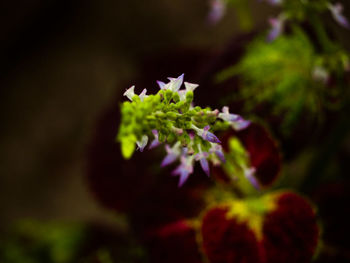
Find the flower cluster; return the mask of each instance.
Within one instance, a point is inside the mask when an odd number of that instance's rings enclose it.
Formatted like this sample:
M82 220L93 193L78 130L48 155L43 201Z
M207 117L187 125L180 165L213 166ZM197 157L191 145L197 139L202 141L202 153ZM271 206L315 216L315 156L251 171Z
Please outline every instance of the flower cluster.
M310 14L306 14L306 9L309 13L310 10L317 12L330 11L333 18L338 24L345 28L350 29L350 24L346 17L343 14L343 8L342 4L338 3L332 4L327 1L319 1L315 3L307 1L300 1L300 2L284 0L265 0L270 4L276 6L283 6L284 10L278 17L274 18L270 18L269 21L271 27L266 40L270 42L274 40L284 32L285 23L289 20L294 20L301 21L311 17Z
M150 137L154 137L148 148L153 148L164 142L167 154L163 160L161 166L166 166L180 159L180 165L173 171L173 175L180 176L179 186L182 186L192 172L195 161L199 161L200 164L205 173L209 176L209 161L215 164L226 161L218 137L212 132L226 129L230 127L236 130L240 130L249 126L250 122L235 114L230 113L228 107L223 107L222 111L199 107L192 104L194 90L199 86L196 84L184 82L185 89L181 89L183 82L184 74L176 78L170 78L168 83L157 81L160 89L156 95L147 95L146 88L138 95L135 94L135 86L130 87L124 94L130 101L122 103L122 119L117 139L121 144L122 154L127 159L131 157L136 147L142 152L148 143Z
M283 7L283 11L278 17L269 19L269 23L271 27L267 36L267 41L271 42L283 33L285 26L286 22L291 20L302 21L307 19L311 16L309 12L314 12L318 13L326 11L329 11L334 20L340 25L345 28L350 29L350 24L347 18L343 14L343 7L341 3L336 3L332 4L329 0L309 1L281 0L257 0L260 2L264 1L271 5L275 6L279 6ZM227 7L228 3L233 3L237 4L237 1L227 0L210 0L210 11L208 17L209 21L214 24L221 20L225 14Z

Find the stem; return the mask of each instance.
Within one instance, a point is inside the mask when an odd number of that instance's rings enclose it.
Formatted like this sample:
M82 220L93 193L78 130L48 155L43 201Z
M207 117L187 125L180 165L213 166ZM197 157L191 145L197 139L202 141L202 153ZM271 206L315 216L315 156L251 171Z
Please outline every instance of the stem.
M321 45L322 50L327 53L329 53L333 51L335 47L334 43L330 40L326 31L321 20L320 19L317 15L312 14L309 16L309 20L313 28L320 45Z

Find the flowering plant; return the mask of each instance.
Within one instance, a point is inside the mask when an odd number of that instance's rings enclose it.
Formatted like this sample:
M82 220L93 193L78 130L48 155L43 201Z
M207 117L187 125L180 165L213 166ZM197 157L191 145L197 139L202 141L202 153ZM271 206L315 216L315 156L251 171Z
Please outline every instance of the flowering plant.
M142 152L148 143L150 135L154 138L149 147L151 149L164 142L167 154L160 165L164 166L168 165L180 158L180 164L173 172L174 175L180 176L179 185L181 187L193 171L193 163L198 160L205 173L209 176L209 161L216 165L225 160L220 141L213 132L217 131L221 131L231 127L236 130L240 130L245 128L251 123L238 115L230 113L228 107L223 107L221 113L218 109L212 111L209 107L203 108L193 105L194 90L199 86L192 83L184 82L185 89L181 89L183 82L184 74L176 78L169 78L169 82L165 83L160 81L157 82L160 89L156 95L146 95L147 89L144 89L139 96L134 93L135 86L130 87L124 94L130 101L122 103L122 120L117 138L121 143L121 148L123 156L127 159L131 157L137 145L139 150Z

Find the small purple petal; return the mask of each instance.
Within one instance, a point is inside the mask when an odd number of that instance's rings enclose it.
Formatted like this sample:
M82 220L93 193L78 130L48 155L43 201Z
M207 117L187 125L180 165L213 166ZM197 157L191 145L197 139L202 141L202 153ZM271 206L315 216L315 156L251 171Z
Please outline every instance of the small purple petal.
M161 167L164 167L174 162L179 157L176 155L171 153L167 155L163 160L161 164Z
M160 145L161 144L158 139L158 131L154 129L153 131L152 129L152 132L155 138L151 143L149 147L149 149L152 149Z
M172 175L179 175L180 177L178 187L181 187L185 182L188 178L191 173L193 172L192 159L186 159L186 157L182 156L181 159L181 163L172 173Z
M187 180L190 174L187 172L182 172L180 175L180 179L178 185L179 188L183 186L183 185Z
M240 116L236 114L229 114L228 117L228 121L231 122L237 121L240 120L241 116Z
M184 73L180 75L175 81L175 85L173 91L176 92L178 91L183 83L184 75Z
M251 123L251 122L247 120L242 119L238 121L232 123L233 128L238 131L242 130L248 127Z
M252 185L256 190L260 190L260 185L258 181L254 175L255 171L256 171L255 168L247 168L249 169L245 169L244 173L245 177L249 180Z
M225 121L231 122L239 120L242 117L236 114L233 114L229 113L229 109L226 105L224 108L223 106L222 113L217 114L219 115L217 116Z
M159 139L154 139L151 143L148 149L152 149L160 145L161 143L157 140Z
M143 90L139 96L141 101L143 102L144 98L148 97L148 95L146 95L147 89L143 89Z
M219 113L218 117L225 121L229 122L233 124L236 122L241 123L239 122L245 121L240 115L236 114L229 113L229 109L226 105L222 110L222 113Z
M208 19L211 24L215 24L221 20L224 15L226 11L226 5L223 0L211 0L210 3L210 11L208 17Z
M201 158L200 160L200 164L203 170L207 175L209 178L210 174L209 165L207 159L205 158Z
M222 151L220 149L219 151L215 151L216 156L223 162L221 163L226 163L226 160L224 155Z
M203 138L203 139L213 143L221 143L220 141L213 133L209 132L210 126L208 125L203 128L204 129L199 129L199 128L192 124L192 129L194 129L196 131L197 135Z
M270 42L274 41L277 37L281 35L284 29L284 20L279 18L270 18L269 21L271 28L269 32L267 37L267 41Z
M203 134L202 138L210 142L215 143L221 143L221 141L212 133L208 131L205 131Z
M167 78L171 81L165 85L165 89L169 89L173 91L173 92L177 92L180 88L183 82L184 76L184 74L180 75L179 77L175 78Z
M329 5L329 8L333 17L336 21L339 24L344 27L348 29L350 29L350 25L349 22L346 17L342 14L343 10L343 6L339 3L337 3L333 5Z
M170 164L176 160L181 154L181 150L180 147L181 143L179 142L177 142L171 149L169 145L165 145L165 147L167 154L163 160L161 164L162 167L166 166Z
M161 81L157 81L157 83L161 90L162 89L163 89L166 84L165 83Z

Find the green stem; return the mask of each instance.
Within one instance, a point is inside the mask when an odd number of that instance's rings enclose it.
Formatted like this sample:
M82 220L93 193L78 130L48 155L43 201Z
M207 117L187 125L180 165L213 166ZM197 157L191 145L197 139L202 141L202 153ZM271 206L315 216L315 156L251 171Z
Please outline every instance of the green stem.
M310 15L309 18L309 20L313 28L320 45L324 52L328 53L332 52L335 48L335 47L334 43L330 40L322 22L320 18L316 15Z

